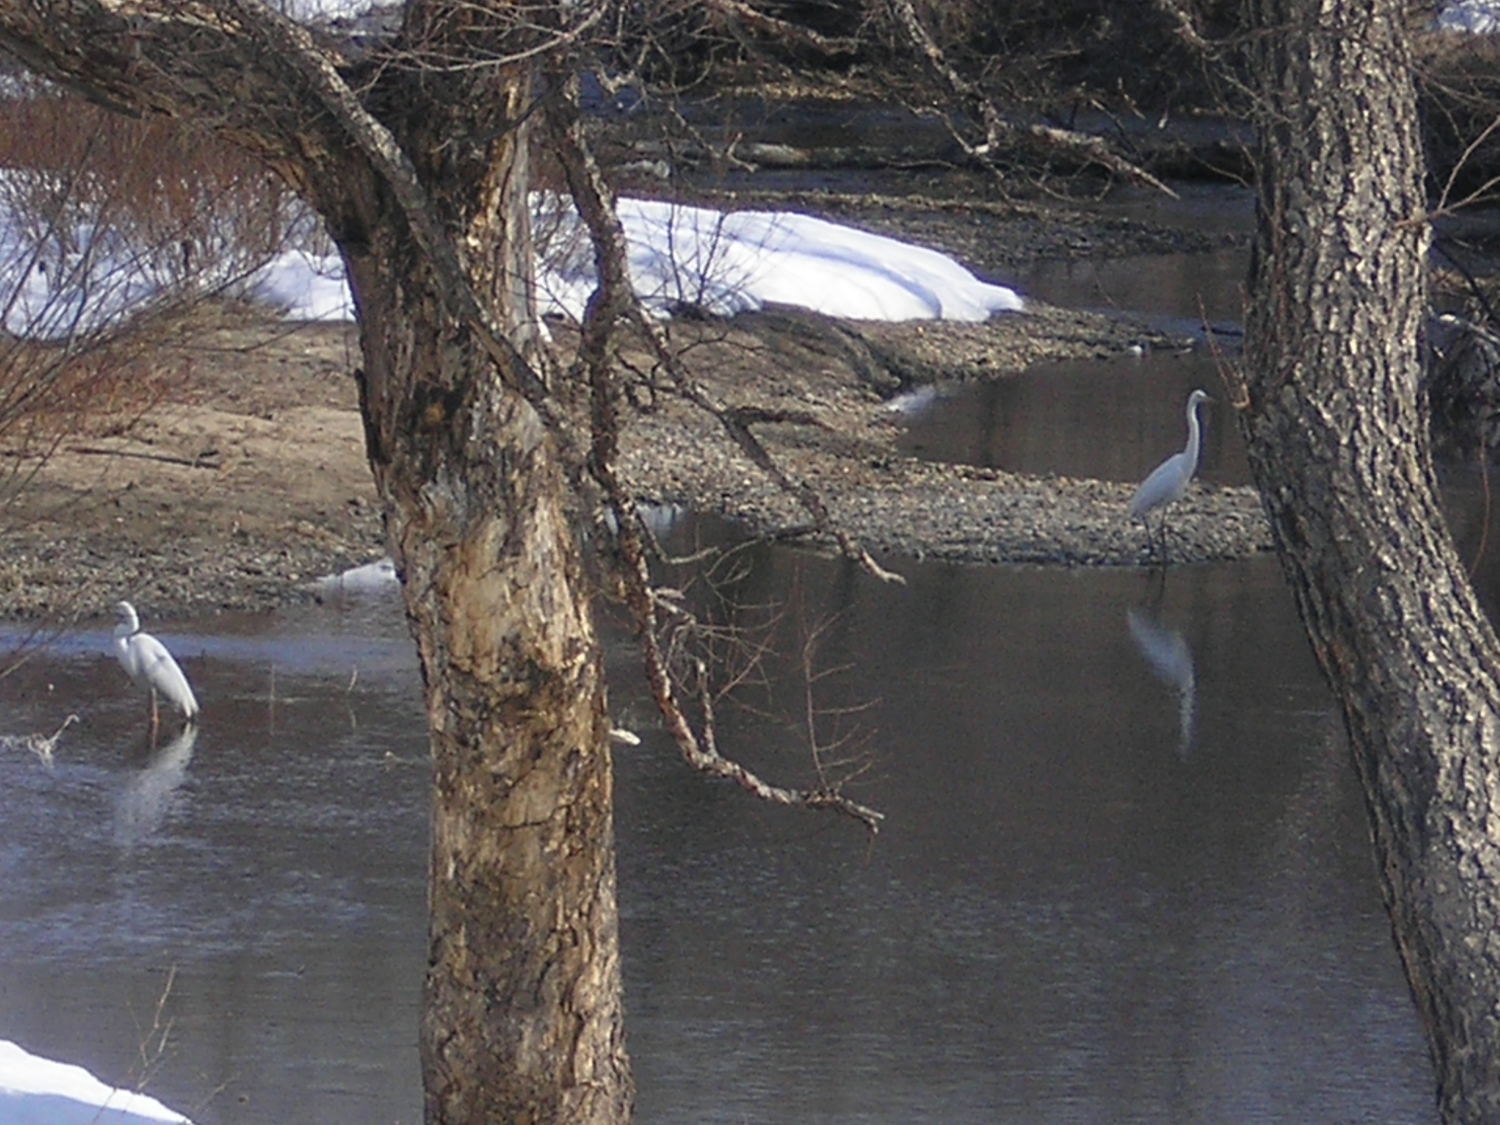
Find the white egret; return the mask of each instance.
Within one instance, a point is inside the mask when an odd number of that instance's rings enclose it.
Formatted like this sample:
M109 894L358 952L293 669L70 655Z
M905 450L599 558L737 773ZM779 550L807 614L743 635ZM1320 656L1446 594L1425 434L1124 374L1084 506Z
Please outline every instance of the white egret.
M1201 389L1194 389L1188 398L1186 408L1188 438L1184 450L1169 457L1150 473L1136 491L1129 505L1128 514L1132 520L1139 519L1147 528L1149 545L1151 539L1150 514L1159 509L1163 510L1161 524L1163 561L1166 555L1165 507L1183 497L1198 466L1201 442L1198 407L1210 397Z
M141 630L136 610L129 602L121 601L113 608L120 621L114 631L113 648L122 668L138 686L148 689L151 697L153 729L158 725L157 694L161 693L190 723L195 722L199 712L199 706L185 675L166 647L155 637Z

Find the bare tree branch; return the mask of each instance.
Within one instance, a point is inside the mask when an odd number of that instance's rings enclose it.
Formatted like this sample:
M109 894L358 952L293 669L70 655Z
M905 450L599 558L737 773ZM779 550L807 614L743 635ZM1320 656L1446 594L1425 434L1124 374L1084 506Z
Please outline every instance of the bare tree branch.
M653 591L638 505L616 472L620 424L618 412L619 391L610 366L608 344L617 324L645 320L628 278L623 236L609 190L583 137L572 77L554 76L561 85L547 107L564 173L594 243L598 286L585 311L579 357L590 383L592 445L588 464L614 515L625 599L639 630L646 679L663 719L685 761L698 771L733 781L761 799L798 807L831 809L859 820L873 834L883 815L843 795L835 784L812 790L789 789L768 783L746 767L721 755L717 748L713 689L707 663L693 656L693 687L701 717L701 735L684 712L660 639L662 607L682 619L686 612ZM730 413L717 411L726 428L732 424Z
M1432 210L1415 221L1431 221L1448 216L1466 207L1489 199L1493 190L1500 181L1500 176L1490 176L1480 186L1469 191L1455 203L1451 201L1452 194L1460 177L1468 168L1475 155L1500 128L1500 116L1496 116L1468 143L1463 152L1450 170L1436 204Z
M251 31L262 37L269 49L280 53L295 65L319 99L385 179L397 199L416 240L428 258L454 315L470 325L509 388L523 396L568 451L575 446L565 423L554 410L549 390L476 294L451 239L447 235L408 155L387 129L364 106L305 28L257 0L221 0Z
M786 43L810 48L828 57L853 54L859 46L856 40L824 36L808 28L767 14L740 0L705 0L705 6L725 18L739 23L756 32Z
M843 553L882 581L904 583L903 577L880 566L854 538L836 524L817 490L805 482L793 479L774 459L750 429L753 423L767 421L802 421L802 417L728 406L718 402L683 368L660 325L645 310L629 286L625 237L616 215L613 196L576 120L555 127L559 157L577 208L595 244L595 255L600 287L593 304L606 307L589 311L612 324L625 319L637 327L683 397L716 419L744 454L808 512L818 532L835 539ZM563 112L554 108L561 98L548 103L550 113Z
M976 85L960 74L928 31L910 0L886 0L894 21L931 69L955 97L963 109L978 120L984 130L984 141L976 146L950 124L950 131L966 152L999 177L1000 172L993 158L1003 144L1028 141L1045 149L1059 151L1098 166L1127 180L1149 186L1175 199L1178 194L1166 184L1145 170L1117 155L1100 139L1070 130L1037 124L1018 127L1004 118L990 98Z
M1181 0L1152 0L1152 5L1171 22L1178 39L1206 58L1216 52L1217 48L1214 43L1203 37L1191 15L1186 9Z

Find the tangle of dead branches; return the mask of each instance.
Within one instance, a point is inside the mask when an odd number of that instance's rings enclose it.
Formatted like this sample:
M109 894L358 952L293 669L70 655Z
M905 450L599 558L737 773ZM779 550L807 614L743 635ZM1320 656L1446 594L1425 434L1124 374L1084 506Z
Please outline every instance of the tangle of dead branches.
M618 403L621 396L609 353L612 335L621 324L641 328L682 396L717 417L741 449L803 503L819 528L834 535L847 552L880 577L896 580L845 534L836 530L823 503L813 490L789 478L764 449L749 428L759 417L714 403L677 361L659 328L642 309L632 290L626 264L625 238L614 209L613 196L584 137L572 75L554 74L555 88L546 111L556 155L594 247L598 284L584 317L578 357L591 391L591 445L587 466L614 518L624 597L639 632L647 684L683 759L697 771L732 781L761 799L787 805L835 810L862 822L871 833L877 830L882 814L848 797L820 771L824 783L814 789L793 789L770 784L750 769L718 752L714 683L707 659L689 655L687 677L674 677L662 641L665 618L676 628L693 629L696 623L680 602L657 589L652 580L647 544L650 536L641 520L637 503L616 472L620 424ZM681 694L689 694L697 712L697 725L688 716Z
M1023 143L1066 154L1086 164L1094 164L1127 181L1142 184L1175 198L1177 193L1152 174L1115 153L1099 138L1067 129L1041 124L1017 125L1007 119L982 89L960 73L928 30L910 0L886 0L891 19L913 49L954 100L965 115L980 122L984 138L976 144L947 117L949 132L969 156L1002 181L1004 177L995 158L1002 148Z

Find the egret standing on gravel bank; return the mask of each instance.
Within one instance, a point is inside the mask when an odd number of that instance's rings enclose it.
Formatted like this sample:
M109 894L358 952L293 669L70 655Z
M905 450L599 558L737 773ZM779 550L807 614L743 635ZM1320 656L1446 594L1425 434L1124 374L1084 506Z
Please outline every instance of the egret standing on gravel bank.
M114 631L113 649L122 667L134 683L149 690L151 697L153 730L158 724L157 694L161 694L191 723L195 722L199 713L199 706L184 673L165 646L156 637L141 631L137 613L131 603L122 600L113 608L120 621Z
M1165 508L1183 496L1198 466L1201 441L1198 407L1210 397L1201 388L1190 393L1186 407L1188 438L1184 450L1169 457L1150 473L1136 491L1129 505L1129 517L1133 520L1139 519L1147 528L1149 545L1151 540L1150 513L1162 508L1161 530L1163 563L1166 561L1166 529Z

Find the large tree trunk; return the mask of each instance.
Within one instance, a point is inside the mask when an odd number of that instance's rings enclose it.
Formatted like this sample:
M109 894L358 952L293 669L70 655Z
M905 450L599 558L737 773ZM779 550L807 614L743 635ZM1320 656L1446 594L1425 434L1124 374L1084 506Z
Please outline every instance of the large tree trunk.
M495 1122L612 1125L629 1119L631 1098L620 998L610 759L601 662L555 443L533 408L500 378L472 325L455 318L426 259L385 192L365 198L357 225L333 208L339 231L359 229L360 240L340 239L357 302L365 367L360 381L369 457L388 518L389 534L421 660L434 761L429 960L421 1040L428 1123L461 1125ZM525 113L531 74L522 68L487 93L504 112L487 155L465 163L452 158L441 105L422 115L405 148L447 205L446 220L479 296L514 344L534 338Z
M1340 702L1367 801L1392 928L1430 1041L1443 1115L1448 1122L1500 1122L1500 751L1500 651L1450 540L1438 501L1420 386L1419 331L1426 309L1421 149L1401 6L1396 0L1252 0L1252 67L1259 97L1259 207L1247 328L1245 426L1253 468L1308 635Z
M574 541L563 508L562 480L553 446L532 409L487 372L488 361L460 327L436 313L436 295L395 276L385 248L352 261L366 313L361 322L371 463L390 519L390 537L421 659L433 755L430 951L421 1033L428 1122L614 1123L629 1119L629 1085L622 1040L611 812L611 775L600 661Z

